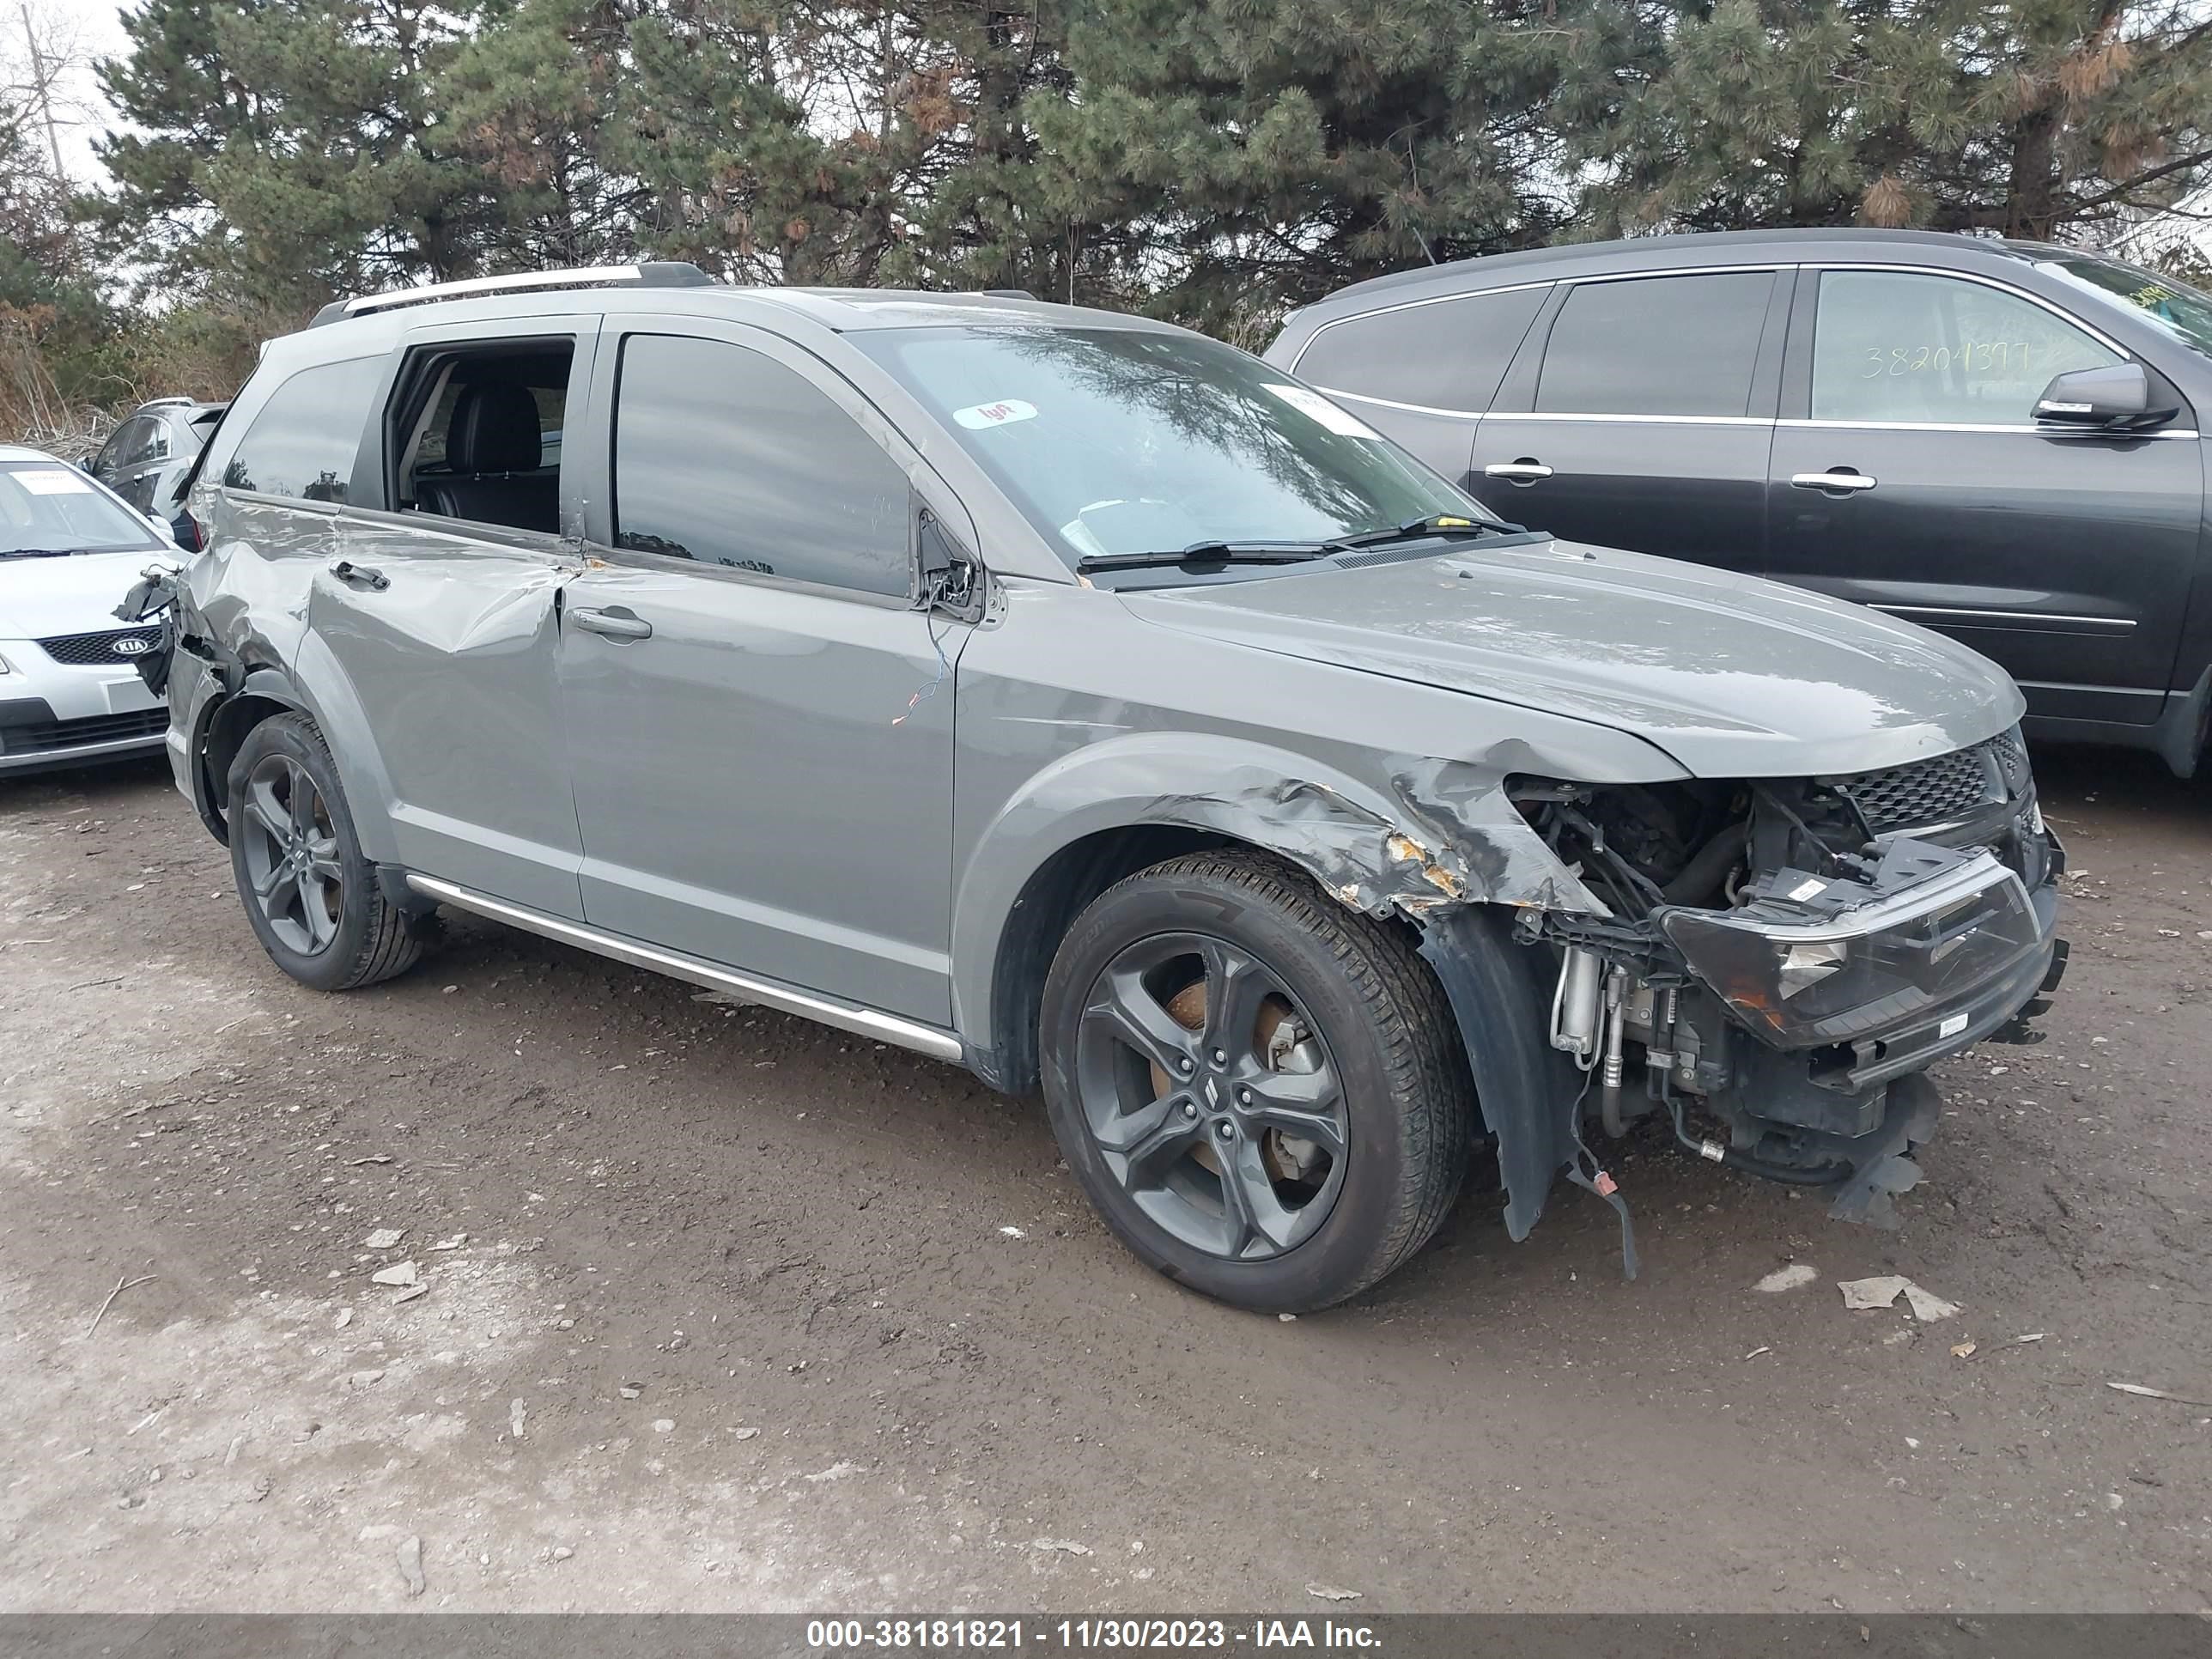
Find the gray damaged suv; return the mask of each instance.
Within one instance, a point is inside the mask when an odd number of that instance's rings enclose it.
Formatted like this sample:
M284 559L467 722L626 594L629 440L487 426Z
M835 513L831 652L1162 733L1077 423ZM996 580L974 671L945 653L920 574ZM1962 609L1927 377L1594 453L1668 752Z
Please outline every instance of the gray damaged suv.
M232 858L251 927L283 970L319 989L363 987L412 964L449 907L968 1066L994 1088L1042 1091L1070 1168L1115 1232L1155 1269L1249 1309L1311 1310L1373 1285L1430 1237L1480 1151L1494 1148L1509 1232L1525 1237L1563 1174L1628 1214L1600 1149L1640 1115L1714 1162L1829 1192L1839 1213L1880 1218L1937 1115L1926 1066L2033 1012L2064 959L2053 932L2059 852L2036 806L2013 684L1980 656L1911 624L1752 578L1556 540L1503 522L1317 392L1224 344L1133 318L982 295L728 289L686 267L644 265L353 300L269 347L191 487L206 550L125 606L167 617L176 780Z

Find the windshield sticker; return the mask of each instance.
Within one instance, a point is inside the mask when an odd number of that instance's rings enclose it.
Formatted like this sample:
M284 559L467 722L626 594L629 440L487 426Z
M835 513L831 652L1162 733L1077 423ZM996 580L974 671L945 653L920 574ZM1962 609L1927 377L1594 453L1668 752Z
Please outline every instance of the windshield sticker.
M1334 434L1379 441L1382 435L1327 398L1306 388L1290 385L1268 383L1265 389Z
M985 429L1036 418L1038 412L1034 405L1024 401L1008 398L963 408L956 411L953 417L959 425L970 429Z
M57 468L15 469L10 475L27 493L42 495L93 493L93 484L82 475L71 470Z

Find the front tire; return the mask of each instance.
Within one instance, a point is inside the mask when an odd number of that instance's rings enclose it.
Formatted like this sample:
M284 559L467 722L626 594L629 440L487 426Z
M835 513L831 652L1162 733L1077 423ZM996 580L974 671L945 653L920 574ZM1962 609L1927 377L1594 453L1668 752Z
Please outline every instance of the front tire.
M1304 876L1262 854L1234 850L1182 857L1136 874L1101 896L1079 916L1058 951L1045 985L1041 1033L1046 1099L1057 1139L1080 1185L1118 1237L1154 1268L1212 1297L1261 1312L1296 1313L1328 1306L1365 1290L1399 1266L1433 1235L1457 1193L1468 1161L1474 1114L1471 1079L1443 990L1401 933L1328 900Z
M271 960L290 977L318 991L341 991L372 984L404 972L419 959L422 945L403 915L383 897L374 866L362 854L334 763L313 722L297 713L276 716L253 727L240 747L228 776L228 828L234 882L253 931Z

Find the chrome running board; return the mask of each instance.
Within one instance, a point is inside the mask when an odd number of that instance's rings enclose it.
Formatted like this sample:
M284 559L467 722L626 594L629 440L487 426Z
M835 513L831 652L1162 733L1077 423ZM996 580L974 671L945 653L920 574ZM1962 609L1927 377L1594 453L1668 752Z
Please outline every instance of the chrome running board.
M427 897L625 963L738 996L765 1006L943 1060L961 1061L963 1046L952 1033L864 1006L741 974L694 957L636 941L492 897L433 877L410 872L407 886Z

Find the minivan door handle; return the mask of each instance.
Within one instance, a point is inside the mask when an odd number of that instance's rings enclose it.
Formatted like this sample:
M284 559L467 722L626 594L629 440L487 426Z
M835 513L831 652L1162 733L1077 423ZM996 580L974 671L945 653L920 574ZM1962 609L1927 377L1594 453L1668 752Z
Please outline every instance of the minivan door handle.
M653 628L649 622L624 610L575 609L569 613L575 626L583 630L617 639L641 639L652 636Z
M1790 481L1793 487L1822 491L1839 495L1871 490L1878 485L1875 478L1847 467L1840 467L1826 471L1798 473L1792 476Z
M333 562L328 568L332 575L348 586L375 592L384 591L390 586L389 580L380 569L356 564L343 558Z
M1523 457L1513 461L1489 464L1483 468L1485 477L1507 481L1520 485L1528 484L1553 476L1553 469L1532 458Z

